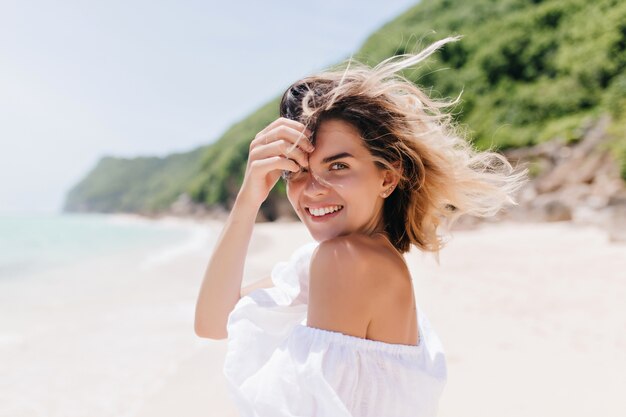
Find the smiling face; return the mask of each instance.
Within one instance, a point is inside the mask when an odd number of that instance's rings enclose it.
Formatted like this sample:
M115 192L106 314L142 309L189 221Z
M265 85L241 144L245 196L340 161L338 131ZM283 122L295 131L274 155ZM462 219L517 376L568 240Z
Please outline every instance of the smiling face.
M382 211L384 200L380 195L392 185L384 171L376 166L357 128L348 122L338 119L329 119L322 122L316 131L315 150L309 154L309 166L287 180L287 196L297 214L310 231L313 238L319 242L338 236L354 233L370 234L383 230ZM338 211L320 216L318 215L338 208Z

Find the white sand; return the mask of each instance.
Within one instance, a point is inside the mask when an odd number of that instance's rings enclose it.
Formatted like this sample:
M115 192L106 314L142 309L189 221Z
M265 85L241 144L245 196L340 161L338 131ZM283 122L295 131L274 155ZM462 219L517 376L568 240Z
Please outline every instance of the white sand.
M447 353L449 378L440 405L441 417L588 416L626 416L626 405L620 395L626 392L626 244L609 244L604 232L567 223L537 224L490 224L473 231L458 231L441 254L441 266L437 266L432 257L413 250L407 257L415 282L416 298L442 340ZM134 254L53 271L23 280L0 281L0 416L141 416L236 416L221 371L226 342L199 339L193 332L195 297L221 224L184 222L200 232L189 243L160 254ZM312 240L301 223L257 224L245 270L244 285L268 275L275 262L287 259L297 246Z

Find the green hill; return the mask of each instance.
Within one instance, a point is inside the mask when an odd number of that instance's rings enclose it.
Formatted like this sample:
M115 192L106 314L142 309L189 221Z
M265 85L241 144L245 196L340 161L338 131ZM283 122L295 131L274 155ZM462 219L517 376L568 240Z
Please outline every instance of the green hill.
M102 158L94 169L78 184L67 194L64 211L99 212L109 213L118 212L131 212L154 213L168 206L185 190L187 185L197 177L201 161L207 146L192 152L170 155L164 158L152 157L141 157L130 159L107 157Z
M606 113L612 116L610 147L622 166L622 177L626 179L626 2L611 0L424 0L372 34L354 55L355 59L373 65L394 54L417 51L431 42L449 35L463 35L463 40L446 46L421 67L404 72L405 76L430 91L433 96L454 98L463 90L461 103L454 111L455 117L468 131L470 140L480 149L494 148L499 150L534 145L560 136L569 142L580 139L583 124ZM124 211L154 213L165 210L183 192L199 203L230 207L243 178L249 143L255 134L278 116L278 102L281 91L276 98L231 127L214 144L164 158L103 158L92 172L69 192L66 203L67 211ZM280 180L267 203L284 198L284 185Z

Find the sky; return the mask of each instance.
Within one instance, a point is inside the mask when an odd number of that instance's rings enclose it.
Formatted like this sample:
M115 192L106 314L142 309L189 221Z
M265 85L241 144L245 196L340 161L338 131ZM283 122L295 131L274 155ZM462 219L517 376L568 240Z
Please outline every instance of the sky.
M354 0L282 1L94 1L61 1L0 0L0 213L57 213L61 211L66 193L92 169L103 156L127 157L158 156L188 151L216 140L227 128L279 94L296 79L339 62L358 50L368 35L415 4L415 0L358 1Z

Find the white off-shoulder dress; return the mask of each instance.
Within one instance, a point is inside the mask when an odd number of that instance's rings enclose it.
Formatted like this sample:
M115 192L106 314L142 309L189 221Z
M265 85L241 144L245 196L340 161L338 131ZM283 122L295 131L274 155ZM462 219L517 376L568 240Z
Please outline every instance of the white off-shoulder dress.
M392 344L307 326L308 284L310 258L318 242L312 242L298 248L288 261L277 263L270 274L275 287L257 289L240 299L228 318L227 352L223 369L228 383L231 397L243 417L423 417L436 415L440 396L446 382L447 372L445 356L441 343L423 312L417 307L420 340L417 345Z

